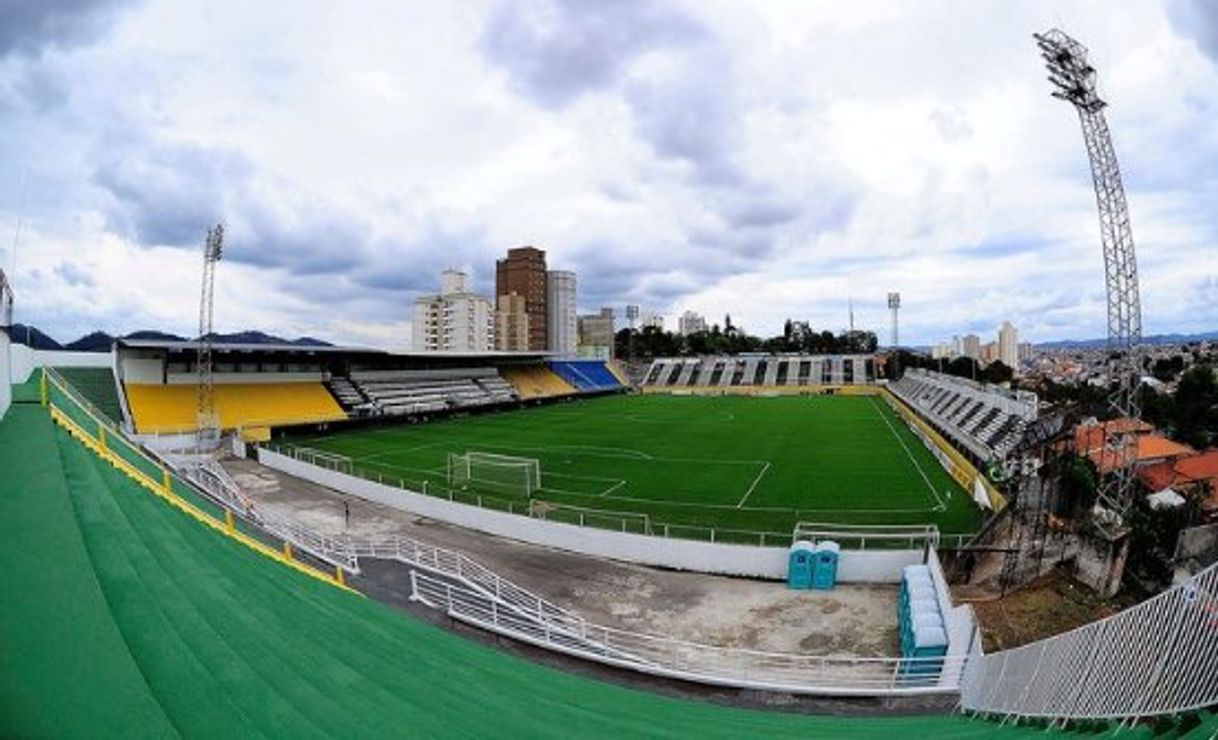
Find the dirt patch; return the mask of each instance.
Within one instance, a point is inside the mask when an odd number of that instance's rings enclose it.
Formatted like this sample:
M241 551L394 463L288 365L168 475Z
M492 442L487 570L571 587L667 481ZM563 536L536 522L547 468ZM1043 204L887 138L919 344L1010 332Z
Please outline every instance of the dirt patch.
M1037 578L998 600L974 603L973 608L982 627L985 651L1007 649L1065 632L1082 625L1113 614L1137 602L1137 597L1122 593L1111 599L1103 599L1092 589L1071 577L1066 571L1058 569Z

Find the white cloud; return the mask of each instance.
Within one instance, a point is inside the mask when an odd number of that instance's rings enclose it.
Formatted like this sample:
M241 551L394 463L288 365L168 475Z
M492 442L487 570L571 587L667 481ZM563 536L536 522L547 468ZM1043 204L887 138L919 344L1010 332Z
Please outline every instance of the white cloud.
M887 335L886 291L903 292L902 337L918 343L993 328L1009 317L1034 339L1102 335L1104 323L1098 235L1082 140L1072 110L1050 97L1030 34L1061 22L1092 48L1130 193L1148 332L1214 329L1218 182L1218 68L1213 13L1198 2L1098 4L1093 2L860 4L795 0L757 4L544 2L439 4L290 2L200 4L174 0L112 4L68 0L13 19L0 38L0 162L0 220L16 223L24 179L26 225L16 277L19 316L66 340L94 328L194 330L199 240L214 219L229 224L231 260L220 274L221 328L308 334L344 343L405 344L411 300L449 264L464 267L489 291L496 255L526 242L548 249L553 266L579 271L583 307L638 302L673 314L689 307L770 334L789 316L840 329L853 295L857 323Z

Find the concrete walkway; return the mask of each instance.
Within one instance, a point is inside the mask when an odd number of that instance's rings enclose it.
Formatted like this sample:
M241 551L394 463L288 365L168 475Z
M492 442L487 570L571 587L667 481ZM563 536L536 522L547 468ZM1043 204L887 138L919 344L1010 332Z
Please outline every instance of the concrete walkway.
M845 585L830 592L799 592L787 590L782 583L663 570L601 559L514 541L424 518L352 497L242 459L227 459L222 464L259 507L289 516L318 531L368 536L401 533L435 545L461 551L511 581L590 620L608 626L722 646L775 652L870 657L897 656L896 586Z

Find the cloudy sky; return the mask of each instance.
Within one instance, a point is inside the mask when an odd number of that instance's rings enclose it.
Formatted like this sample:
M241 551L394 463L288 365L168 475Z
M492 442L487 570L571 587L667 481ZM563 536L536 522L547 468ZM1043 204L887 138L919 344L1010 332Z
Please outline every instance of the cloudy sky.
M0 265L14 277L18 317L67 340L96 328L117 332L154 327L192 335L196 321L200 243L209 223L228 226L228 252L219 272L217 326L401 348L408 345L411 299L436 287L443 267L460 266L490 293L496 256L512 245L533 244L548 250L551 267L578 271L581 309L635 302L671 315L690 308L719 321L725 312L754 333L777 333L785 316L842 329L852 295L858 324L887 336L886 291L903 293L902 341L924 343L971 331L988 334L1009 318L1033 341L1104 335L1103 283L1094 202L1077 118L1068 105L1052 99L1030 33L1061 25L1091 47L1131 202L1147 332L1218 330L1218 3L1193 0L1158 2L935 2L899 3L673 1L438 2L0 0Z

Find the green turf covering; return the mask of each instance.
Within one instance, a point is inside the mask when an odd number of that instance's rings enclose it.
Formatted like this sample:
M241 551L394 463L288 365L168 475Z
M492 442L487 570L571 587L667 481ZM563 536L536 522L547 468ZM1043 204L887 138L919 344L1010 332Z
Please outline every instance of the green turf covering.
M479 451L539 459L543 486L532 497L584 509L641 512L650 516L653 528L662 523L789 534L797 521L879 524L937 524L944 533L972 533L983 518L975 503L947 474L907 425L880 398L852 396L774 397L682 397L657 395L608 397L565 404L416 425L333 432L292 441L298 444L350 456L362 474L403 482L417 490L427 481L431 492L445 487L447 454ZM513 495L494 486L473 484L465 488L504 509ZM617 519L589 517L588 523L617 528ZM528 511L527 502L518 497L513 508ZM699 531L689 528L681 536L697 536Z
M178 734L185 737L636 737L971 738L1044 736L1040 728L1013 728L956 716L885 718L815 717L737 709L657 696L541 667L401 615L377 603L334 588L264 558L163 503L50 424L42 408L17 406L0 425L0 503L10 535L0 540L6 579L0 598L0 736L139 737Z
M121 407L113 374L110 368L59 368L58 372L79 392L112 421L122 422L123 418Z
M6 523L5 536L0 538L0 562L4 567L0 598L0 735L11 737L85 737L98 734L156 737L174 735L172 726L144 679L112 616L75 519L51 421L41 406L13 406L0 424L0 519Z
M41 371L35 371L24 383L17 383L12 386L12 390L13 394L12 398L14 403L25 404L36 404L40 402L40 385Z

